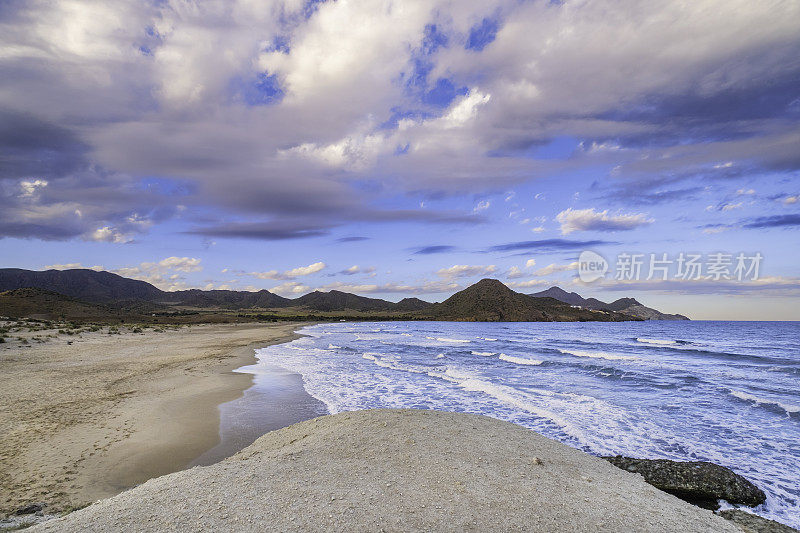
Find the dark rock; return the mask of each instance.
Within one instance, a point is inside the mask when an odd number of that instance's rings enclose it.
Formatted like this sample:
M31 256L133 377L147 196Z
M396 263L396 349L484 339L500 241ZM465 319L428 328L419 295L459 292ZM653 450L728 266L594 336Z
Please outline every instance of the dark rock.
M718 500L722 499L734 504L756 506L764 503L766 496L764 492L746 479L727 468L713 463L696 461L682 462L660 459L638 459L619 456L604 458L614 465L625 470L641 474L648 483L695 505L712 510L719 509Z
M719 515L733 522L738 526L746 533L798 533L798 530L775 521L771 520L737 509L731 509L718 512Z
M42 511L47 504L41 503L32 503L25 506L19 508L13 513L16 515L25 515L34 514Z

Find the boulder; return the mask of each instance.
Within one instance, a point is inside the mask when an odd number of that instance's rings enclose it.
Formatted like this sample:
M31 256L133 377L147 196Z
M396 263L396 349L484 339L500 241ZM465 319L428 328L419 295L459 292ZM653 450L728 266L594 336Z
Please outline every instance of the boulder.
M772 520L767 519L738 509L730 509L718 512L719 515L735 523L746 533L799 533L796 529Z
M639 459L620 456L603 457L612 464L622 469L642 475L645 481L659 489L674 495L690 503L708 509L715 510L719 509L718 499L725 500L732 504L755 506L764 503L766 496L763 491L746 479L727 468L710 462L695 461L683 462L661 459Z

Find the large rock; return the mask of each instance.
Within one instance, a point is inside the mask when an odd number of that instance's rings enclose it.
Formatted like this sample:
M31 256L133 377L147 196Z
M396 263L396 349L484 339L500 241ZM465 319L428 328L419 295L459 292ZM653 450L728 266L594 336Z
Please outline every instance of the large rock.
M661 459L639 459L620 456L603 457L614 465L627 471L641 474L645 481L659 489L672 494L686 501L704 508L715 510L719 508L718 500L722 499L734 504L756 506L764 503L766 496L764 492L746 479L727 468L710 462L695 461L683 462Z
M721 516L735 523L746 533L799 533L796 529L772 520L767 519L738 509L729 509L717 513Z

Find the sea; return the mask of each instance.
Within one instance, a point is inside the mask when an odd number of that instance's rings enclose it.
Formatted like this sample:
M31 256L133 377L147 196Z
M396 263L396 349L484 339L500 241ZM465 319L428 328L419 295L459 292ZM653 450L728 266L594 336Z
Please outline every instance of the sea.
M250 398L266 397L275 367L301 375L305 390L331 413L372 408L432 409L478 413L516 423L590 454L709 461L732 468L767 492L767 502L755 510L758 514L800 528L800 322L651 321L615 323L502 323L390 322L324 323L299 329L302 339L257 350L258 364L240 370L256 374ZM235 404L227 408L230 420L236 417Z

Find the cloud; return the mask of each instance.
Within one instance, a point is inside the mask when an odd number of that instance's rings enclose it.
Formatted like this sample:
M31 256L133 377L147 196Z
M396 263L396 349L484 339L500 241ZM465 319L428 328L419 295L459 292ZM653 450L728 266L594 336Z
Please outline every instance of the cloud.
M550 280L532 279L531 280L506 282L505 284L510 288L515 289L525 289L533 287L544 286L549 286L553 283Z
M721 280L717 281L704 279L696 280L662 280L640 281L608 281L602 284L602 290L619 291L647 291L662 292L666 294L694 294L744 296L757 294L768 296L800 295L800 279L792 277L770 276L753 281Z
M415 249L414 254L424 255L444 253L448 253L456 250L455 246L447 245L433 245L429 246L421 247Z
M436 274L444 278L451 279L464 277L481 276L487 276L496 272L498 268L494 265L453 265L452 267L439 269Z
M790 227L800 226L800 214L787 214L785 215L778 215L759 217L746 222L743 227L753 229L783 227L786 228Z
M298 297L311 291L310 287L298 282L288 281L267 290L275 294L286 297Z
M68 263L64 264L57 264L47 265L42 268L45 270L49 270L51 269L58 270L81 269L86 268L97 271L103 271L104 267L100 265L97 265L89 267L85 267L80 263Z
M278 280L290 280L299 277L307 276L318 272L326 268L328 266L323 262L316 262L307 266L295 268L281 272L274 270L263 272L250 272L248 275L261 279Z
M608 215L608 210L602 211L597 211L593 208L578 210L569 208L557 214L556 219L561 224L561 233L565 235L578 231L626 231L650 224L654 221L643 214L630 214Z
M548 276L553 274L572 270L576 270L578 266L578 262L571 262L573 263L557 265L559 264L551 264L536 271L534 274L539 277Z
M352 242L358 242L368 240L370 239L368 237L358 236L350 236L348 237L344 237L336 239L337 242L343 242L341 243Z
M516 279L526 277L530 277L532 274L528 271L526 271L515 266L512 266L506 274L506 278L511 279ZM530 269L536 265L536 260L532 258L526 261L524 268L526 269Z
M354 265L350 267L339 272L339 274L345 275L366 274L370 274L375 275L376 267L361 267L358 265Z
M383 294L433 294L450 292L462 289L463 287L454 281L446 280L439 280L437 281L426 281L416 285L399 283L371 284L350 284L338 282L326 285L320 288L322 290L337 290L359 294L372 294L376 293Z
M163 290L170 291L189 289L183 274L202 271L201 260L196 258L171 256L156 262L143 262L138 265L108 270L123 277L145 281Z
M545 252L550 251L564 251L581 250L597 246L617 244L616 242L600 240L576 240L554 239L545 239L543 240L521 241L492 246L486 251L494 252L533 251Z
M491 205L491 202L487 200L484 200L477 203L473 210L475 212L479 212L487 210Z
M315 237L354 221L412 221L451 224L480 222L469 213L417 214L383 209L385 199L426 189L449 195L507 190L535 176L562 175L564 171L612 165L633 184L651 176L797 168L796 88L800 14L794 3L684 4L637 1L622 13L609 3L464 2L326 2L313 5L290 0L268 3L232 1L228 10L206 2L187 9L183 2L115 2L90 6L74 2L13 2L0 12L0 76L5 82L0 120L1 180L48 181L34 205L23 205L19 187L0 197L0 235L44 239L81 239L103 227L134 236L149 230L125 227L125 220L136 212L156 225L178 217L177 203L207 215L183 222L191 233L204 236L277 240ZM564 138L582 139L584 147L559 160L531 157L531 149ZM655 202L679 197L679 189L656 189L640 198ZM382 185L369 192L359 186L368 181ZM161 188L153 186L151 176L160 176Z

